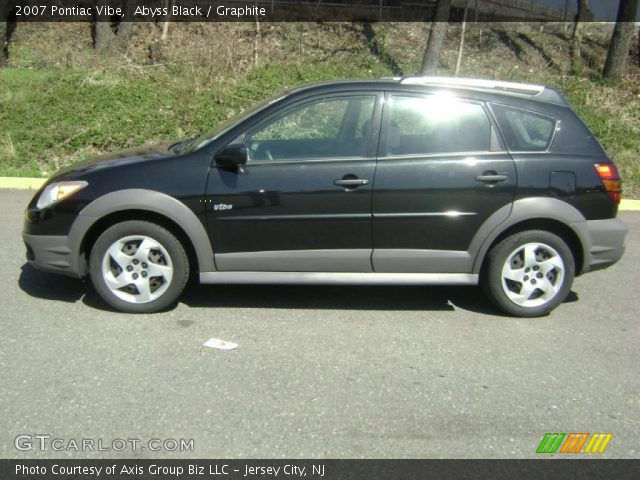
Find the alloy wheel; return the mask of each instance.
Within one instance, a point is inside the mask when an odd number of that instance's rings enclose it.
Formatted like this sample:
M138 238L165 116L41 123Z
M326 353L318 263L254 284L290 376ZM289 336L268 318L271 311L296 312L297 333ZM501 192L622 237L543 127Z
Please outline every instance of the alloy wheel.
M102 262L102 276L109 290L117 297L127 302L139 304L151 302L162 296L170 286L174 271L171 258L166 248L160 243L151 237L142 235L134 235L121 238L112 243L105 253Z
M509 300L519 306L524 307L537 307L545 304L552 300L562 288L566 267L560 254L552 247L546 244L538 242L533 242L519 246L509 254L502 268L501 277L502 289Z

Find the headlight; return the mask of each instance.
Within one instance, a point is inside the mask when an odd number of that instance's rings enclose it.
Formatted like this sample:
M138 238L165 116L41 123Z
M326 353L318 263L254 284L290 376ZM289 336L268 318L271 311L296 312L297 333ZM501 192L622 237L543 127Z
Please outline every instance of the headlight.
M87 181L65 181L53 183L47 186L40 195L36 204L37 209L42 209L62 200L88 185Z

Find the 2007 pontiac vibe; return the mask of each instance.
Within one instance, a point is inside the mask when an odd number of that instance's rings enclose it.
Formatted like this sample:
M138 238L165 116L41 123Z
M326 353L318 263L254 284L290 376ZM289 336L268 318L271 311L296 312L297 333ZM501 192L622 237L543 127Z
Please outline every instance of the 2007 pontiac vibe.
M89 276L98 294L112 307L125 312L155 312L176 302L192 273L203 283L300 283L311 284L482 285L494 304L514 316L539 316L550 312L566 298L575 276L614 264L622 257L627 227L617 217L622 182L614 163L560 93L544 86L468 79L409 77L366 81L331 82L303 87L263 104L209 134L171 144L134 149L75 164L56 173L34 197L27 209L23 236L29 262L37 269L79 277Z

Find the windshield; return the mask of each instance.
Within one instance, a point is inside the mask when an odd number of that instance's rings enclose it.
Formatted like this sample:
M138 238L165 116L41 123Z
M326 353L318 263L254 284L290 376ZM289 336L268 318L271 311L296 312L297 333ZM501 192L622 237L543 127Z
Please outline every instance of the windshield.
M187 140L177 144L172 147L178 153L186 153L200 149L231 129L232 128L246 118L256 113L274 103L282 99L287 94L281 94L276 97L273 97L262 102L247 110L242 111L226 120L214 131L198 135Z

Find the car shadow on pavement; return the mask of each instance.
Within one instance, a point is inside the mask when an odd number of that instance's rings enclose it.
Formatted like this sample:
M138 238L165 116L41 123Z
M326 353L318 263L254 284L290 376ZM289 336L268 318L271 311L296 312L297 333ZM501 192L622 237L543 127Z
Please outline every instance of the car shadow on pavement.
M337 286L315 285L204 285L190 284L183 294L180 301L192 308L259 308L304 309L366 310L413 311L447 311L464 310L490 316L511 318L493 305L479 286ZM564 303L578 302L578 293L571 291Z
M26 263L22 266L18 282L20 289L30 296L41 299L54 300L73 303L83 298L88 290L86 284L81 280L66 276L46 273L37 270Z
M183 294L181 301L190 307L251 308L306 309L370 310L409 311L413 310L436 311L452 311L459 308L489 315L503 315L488 302L478 287L414 286L336 286L314 285L191 285Z
M493 305L479 286L360 286L300 285L205 285L189 284L180 301L191 307L225 307L327 309L366 310L413 310L452 311L460 309L493 316L508 316ZM563 303L572 303L578 301L578 294L572 290Z

